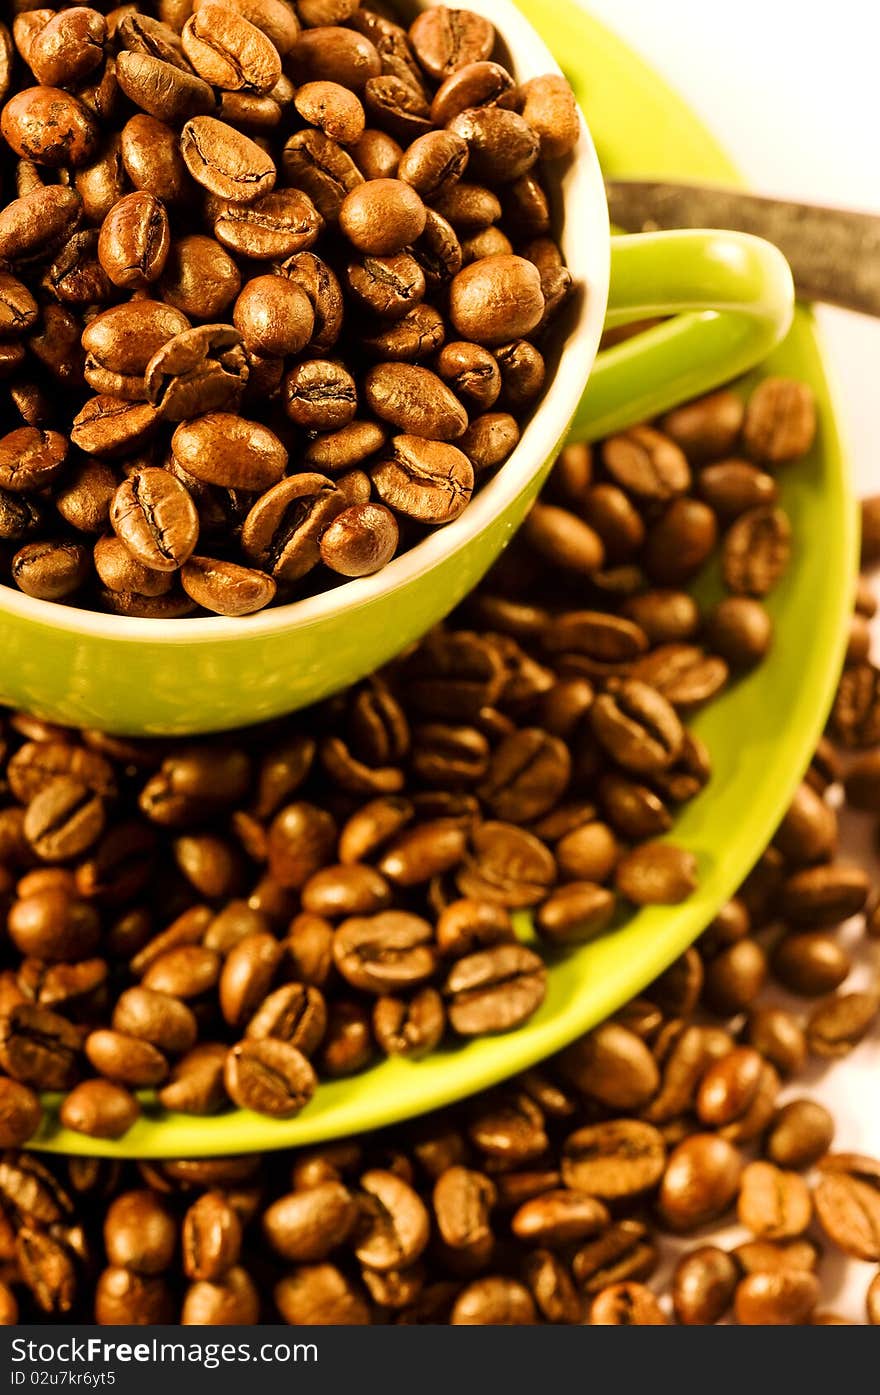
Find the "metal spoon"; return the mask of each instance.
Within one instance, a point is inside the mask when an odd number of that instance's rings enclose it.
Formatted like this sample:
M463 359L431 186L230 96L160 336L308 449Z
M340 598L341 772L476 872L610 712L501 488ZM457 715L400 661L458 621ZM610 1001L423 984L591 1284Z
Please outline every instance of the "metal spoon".
M756 195L722 187L653 180L610 179L606 185L611 221L626 231L637 232L659 229L717 227L757 234L778 246L789 262L799 297L819 301L880 318L880 215Z

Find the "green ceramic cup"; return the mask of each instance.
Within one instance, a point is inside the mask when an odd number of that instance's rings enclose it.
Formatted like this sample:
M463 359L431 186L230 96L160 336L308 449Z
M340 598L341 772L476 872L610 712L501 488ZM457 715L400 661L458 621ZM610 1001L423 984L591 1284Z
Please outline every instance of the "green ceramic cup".
M133 736L202 733L255 723L298 709L350 684L380 666L444 617L479 581L520 524L572 423L577 438L593 437L634 422L749 368L783 336L791 318L793 295L788 267L776 250L758 240L730 233L690 232L610 239L602 177L592 140L584 127L578 147L557 175L554 190L559 238L580 293L569 317L564 348L551 368L552 382L510 459L458 520L429 537L373 577L348 582L330 592L242 619L212 618L172 621L126 619L43 602L0 585L0 701L62 723ZM513 69L521 80L558 68L532 26L507 0L479 0L506 41ZM596 356L607 307L609 325L660 315L675 316L661 327Z

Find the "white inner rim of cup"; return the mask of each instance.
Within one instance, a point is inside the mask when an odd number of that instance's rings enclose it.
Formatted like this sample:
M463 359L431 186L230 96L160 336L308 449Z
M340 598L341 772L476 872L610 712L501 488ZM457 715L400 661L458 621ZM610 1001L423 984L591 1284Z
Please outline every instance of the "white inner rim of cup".
M126 642L213 643L285 633L315 625L338 611L348 612L392 594L472 542L522 492L565 432L583 391L598 348L607 303L610 271L610 232L602 176L591 137L582 122L581 138L572 156L561 163L561 179L554 182L564 214L560 243L581 299L577 320L570 328L551 383L529 421L514 451L491 480L480 488L459 518L429 535L372 576L348 581L325 592L241 618L213 617L169 620L123 617L35 599L0 582L0 610L44 626ZM517 81L561 69L535 30L509 0L468 0L469 7L491 19L510 53ZM430 6L417 0L405 6L415 12ZM556 171L551 163L545 168L551 181Z

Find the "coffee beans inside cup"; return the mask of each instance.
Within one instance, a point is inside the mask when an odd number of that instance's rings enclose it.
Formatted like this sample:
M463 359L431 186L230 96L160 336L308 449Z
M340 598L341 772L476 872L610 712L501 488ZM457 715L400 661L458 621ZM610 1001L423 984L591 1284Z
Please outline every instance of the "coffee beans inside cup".
M501 61L503 39L482 16L441 6L425 11L407 28L354 2L337 6L198 0L181 6L25 10L0 29L0 175L0 389L6 399L0 449L0 563L4 579L31 597L137 617L174 618L195 614L245 615L381 569L396 553L462 514L476 489L508 458L544 388L566 331L557 314L575 289L557 242L564 210L550 206L555 164L575 148L581 125L565 79L551 73L519 84Z
M286 1119L305 1109L319 1082L360 1072L385 1056L423 1057L439 1045L517 1029L542 1007L547 981L545 961L615 929L636 906L682 902L698 883L693 852L667 840L679 808L700 793L710 776L710 756L686 719L768 652L773 626L760 598L737 590L704 613L684 588L719 545L725 559L745 520L773 513L769 534L755 521L754 563L769 536L775 577L784 565L776 540L789 526L775 499L776 479L757 464L729 458L767 393L760 387L745 400L728 390L598 446L564 450L523 531L483 584L448 622L374 678L316 707L269 726L194 742L133 741L61 729L19 713L5 719L0 857L8 942L0 979L0 1063L9 1100L1 1142L24 1143L40 1124L39 1091L65 1091L60 1121L75 1132L121 1137L140 1114L139 1091L153 1091L168 1110L205 1115L236 1105ZM786 889L785 914L799 933L773 955L781 978L830 991L839 983L840 956L825 944L817 905L844 914L864 895L859 879L831 878L810 860ZM757 949L748 939L707 968L707 997L733 1012L765 970ZM808 835L812 858L828 850L832 814L806 791L784 834L786 856ZM737 474L763 480L764 504L706 502L704 480L726 460ZM174 476L151 469L148 494L131 495L125 527L146 549L145 502L158 514ZM831 1012L812 1029L834 1052L853 1025ZM525 940L513 917L531 912L535 935ZM146 566L107 548L106 566Z

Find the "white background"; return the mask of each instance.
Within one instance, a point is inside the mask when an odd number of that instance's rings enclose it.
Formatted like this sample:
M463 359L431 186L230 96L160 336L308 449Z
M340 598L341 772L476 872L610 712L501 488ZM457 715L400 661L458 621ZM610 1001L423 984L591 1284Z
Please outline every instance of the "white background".
M870 0L738 0L734 6L698 0L589 0L588 8L641 52L686 98L728 148L755 187L770 193L880 211L880 6ZM880 323L828 309L822 312L822 329L838 385L844 431L861 493L880 493ZM811 1077L810 1089L832 1108L838 1120L837 1147L880 1153L880 1035L845 1060ZM839 1263L830 1256L824 1267L822 1306L864 1322L864 1292L873 1271L869 1265ZM871 842L871 820L849 815L841 828L844 854L859 858L875 879L880 871ZM878 968L865 956L853 982Z

